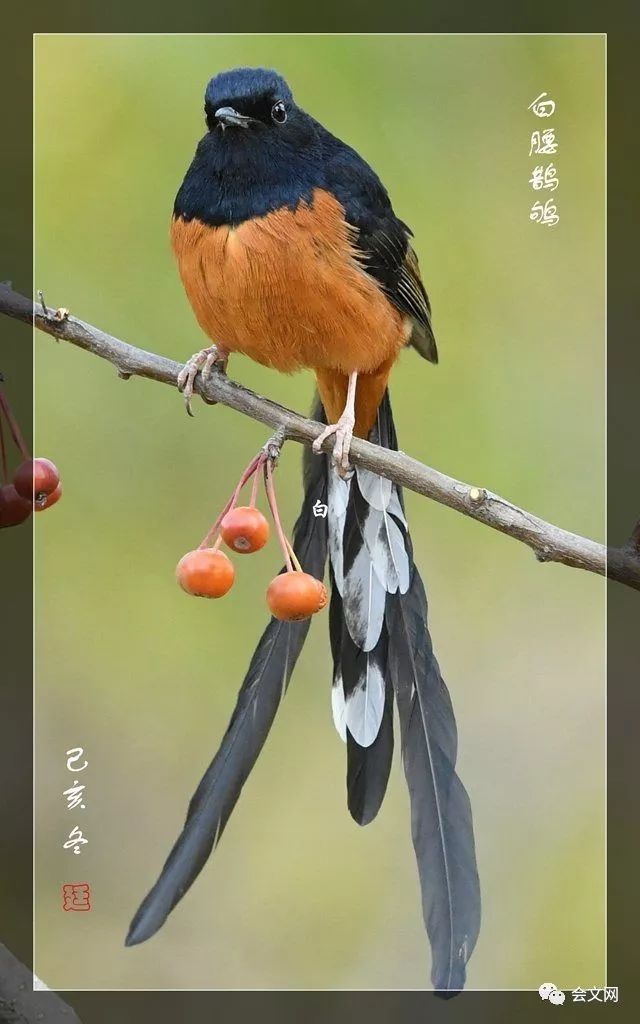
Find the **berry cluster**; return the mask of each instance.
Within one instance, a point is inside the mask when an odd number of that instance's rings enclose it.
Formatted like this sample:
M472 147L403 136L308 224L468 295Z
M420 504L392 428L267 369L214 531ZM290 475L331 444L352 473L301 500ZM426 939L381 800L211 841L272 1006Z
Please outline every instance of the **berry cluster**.
M15 526L25 521L33 511L40 511L53 507L61 497L62 489L59 472L53 462L44 458L32 459L6 396L0 387L0 460L2 476L2 485L0 489L0 528ZM19 465L10 482L7 448L5 442L3 419L7 422L12 439L24 461Z
M267 603L273 616L284 621L304 620L324 608L328 600L326 589L321 581L304 572L282 527L278 510L273 479L274 456L268 444L252 461L242 475L230 499L198 548L185 554L178 564L176 574L179 585L190 595L211 598L223 597L231 588L236 577L233 562L220 548L223 542L231 551L241 555L257 552L265 546L269 538L270 530L267 520L256 506L259 478L263 474L266 494L276 531L285 558L285 570L272 580L266 592ZM237 505L241 491L252 477L253 481L249 506Z

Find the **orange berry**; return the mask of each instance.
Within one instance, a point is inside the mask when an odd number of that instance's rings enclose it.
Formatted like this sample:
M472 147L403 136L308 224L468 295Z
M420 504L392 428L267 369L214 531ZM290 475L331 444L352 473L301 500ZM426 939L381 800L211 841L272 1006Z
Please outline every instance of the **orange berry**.
M45 458L24 461L18 468L14 476L14 485L19 495L24 498L29 499L41 500L44 496L52 494L60 484L60 476L57 468L54 463Z
M184 555L177 565L176 576L181 588L190 595L211 598L218 598L223 596L229 591L233 584L235 576L235 571L231 560L222 552L209 549L197 549Z
M267 602L272 615L276 618L286 621L295 621L305 619L321 610L327 603L328 597L326 589L321 581L309 574L297 571L281 573L272 580L267 590Z
M49 494L45 494L37 498L34 502L34 507L35 511L41 511L50 508L57 503L62 495L62 485L60 481L54 491Z
M220 531L224 542L234 551L241 554L246 554L258 551L266 544L269 537L269 525L265 517L257 508L240 506L233 509L225 515L221 522Z
M24 498L17 492L15 486L11 484L0 487L0 528L18 525L27 519L30 515L32 510L31 501Z

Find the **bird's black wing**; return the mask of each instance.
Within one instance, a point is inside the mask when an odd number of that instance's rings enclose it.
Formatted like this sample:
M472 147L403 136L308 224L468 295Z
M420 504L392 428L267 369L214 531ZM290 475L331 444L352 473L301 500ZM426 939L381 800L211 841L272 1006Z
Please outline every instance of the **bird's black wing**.
M437 349L431 321L431 306L421 278L417 256L410 243L412 232L394 213L389 197L379 178L369 166L354 150L327 133L325 144L325 170L327 187L343 205L347 222L354 230L354 245L361 259L364 270L375 279L395 307L412 318L413 328L409 342L425 358L434 363L438 360Z

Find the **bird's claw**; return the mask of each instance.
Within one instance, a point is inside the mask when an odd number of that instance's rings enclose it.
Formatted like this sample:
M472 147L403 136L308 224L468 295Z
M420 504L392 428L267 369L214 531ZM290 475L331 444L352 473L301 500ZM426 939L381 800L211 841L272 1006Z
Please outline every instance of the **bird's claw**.
M202 380L205 384L209 378L213 368L216 363L220 364L222 372L225 372L228 359L228 352L217 345L213 345L196 353L188 359L179 373L177 379L178 390L182 392L187 412L192 417L191 401L194 391L194 384L197 374L201 373Z
M314 453L321 453L323 442L329 437L335 434L335 442L332 456L338 472L343 478L347 476L350 468L349 459L350 449L355 421L354 416L344 412L337 423L327 425L320 435L314 441L312 445Z

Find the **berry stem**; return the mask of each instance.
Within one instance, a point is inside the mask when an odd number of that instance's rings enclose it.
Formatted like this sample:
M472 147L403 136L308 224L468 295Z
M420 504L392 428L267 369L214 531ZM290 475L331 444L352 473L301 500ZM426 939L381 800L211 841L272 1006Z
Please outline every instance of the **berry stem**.
M292 572L293 568L288 541L281 524L273 482L272 471L272 459L267 457L264 467L265 488L269 505L285 560L287 571Z
M256 504L258 487L260 474L258 473L259 466L257 466L253 481L251 494L250 505L251 508L254 508Z
M240 479L231 497L200 544L198 549L203 549L209 546L219 527L221 522L225 515L235 507L242 488L250 478L258 469L264 458L263 454L261 451L259 455L254 457L245 470Z
M2 469L2 475L3 483L6 484L9 482L8 469L7 454L5 444L4 430L3 426L2 417L0 414L0 453Z
M21 454L26 461L30 460L31 456L25 442L17 422L13 414L8 399L0 387L0 412L4 413L8 423L13 439Z
M302 573L304 571L296 555L292 545L288 538L285 535L285 538L290 554L292 561L295 566L297 571Z

